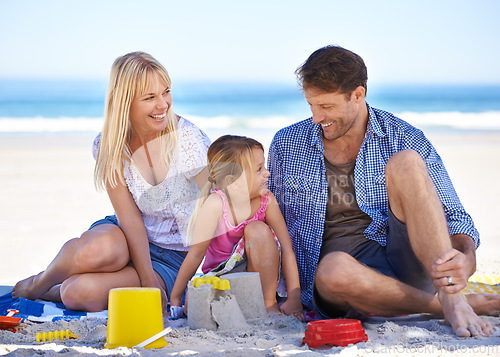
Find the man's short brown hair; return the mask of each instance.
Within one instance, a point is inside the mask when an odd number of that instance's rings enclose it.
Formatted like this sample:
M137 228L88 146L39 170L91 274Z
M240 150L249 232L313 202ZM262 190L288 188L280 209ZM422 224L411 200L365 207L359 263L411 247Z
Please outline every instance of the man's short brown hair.
M340 93L349 95L359 86L365 87L365 93L367 89L367 69L363 60L360 56L342 47L329 45L319 49L312 53L309 57L295 72L298 80L303 89L313 88L330 93Z

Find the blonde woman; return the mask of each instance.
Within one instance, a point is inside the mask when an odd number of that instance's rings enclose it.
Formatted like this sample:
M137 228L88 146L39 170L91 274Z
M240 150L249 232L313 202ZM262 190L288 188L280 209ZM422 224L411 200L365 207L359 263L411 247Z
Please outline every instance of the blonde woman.
M96 188L106 189L116 214L96 222L78 238L72 239L66 243L45 271L17 283L13 289L13 297L38 298L63 302L67 308L75 310L99 311L107 308L108 291L113 288L139 286L161 288L164 307L188 248L184 243L189 219L195 207L200 188L207 182L206 155L210 143L207 136L193 124L174 113L172 106L171 81L165 68L151 56L142 52L133 52L118 58L112 67L106 103L104 128L94 141L93 153L96 159L95 180Z

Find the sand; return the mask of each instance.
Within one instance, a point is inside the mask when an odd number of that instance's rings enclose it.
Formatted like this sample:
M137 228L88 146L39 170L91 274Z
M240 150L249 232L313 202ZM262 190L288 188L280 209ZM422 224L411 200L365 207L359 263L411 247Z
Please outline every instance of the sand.
M500 317L487 317L494 327L493 336L463 339L454 337L450 327L443 324L442 316L414 315L396 318L371 318L363 323L369 340L343 348L337 347L321 350L314 350L301 345L306 325L290 317L273 315L266 318L249 320L248 325L239 330L223 331L192 330L188 328L186 320L164 321L165 326L169 324L175 330L165 337L169 344L160 350L129 349L105 350L106 322L99 319L74 320L70 322L37 323L25 322L16 334L0 330L0 355L28 355L39 354L47 356L63 353L68 356L85 354L91 356L111 355L136 356L165 355L229 355L233 356L272 355L281 356L318 355L367 356L374 354L415 356L424 353L431 356L446 355L500 355ZM66 240L80 235L94 221L113 211L105 193L96 192L93 185L93 160L91 150L92 134L69 135L47 135L0 136L0 213L2 220L0 227L0 285L12 285L20 279L39 272L48 264ZM436 131L427 133L441 155L464 205L473 218L481 234L482 244L477 253L479 273L500 275L500 223L497 206L500 199L500 191L497 180L500 175L500 132L477 133L463 132L446 133ZM77 340L36 344L35 339L36 332L58 330L68 328L79 335ZM268 146L272 133L263 133L258 139ZM215 139L219 133L209 133L211 139Z

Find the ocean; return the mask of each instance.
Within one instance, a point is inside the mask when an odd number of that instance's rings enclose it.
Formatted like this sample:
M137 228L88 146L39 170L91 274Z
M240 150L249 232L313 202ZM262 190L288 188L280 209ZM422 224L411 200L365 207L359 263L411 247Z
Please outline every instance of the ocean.
M245 134L262 131L269 133L311 116L308 106L298 86L294 84L258 83L186 83L175 84L172 91L175 112L194 122L204 130ZM106 82L81 80L10 80L0 80L0 135L28 133L86 133L99 132L102 126L106 88ZM368 88L367 102L372 106L392 112L412 124L425 130L476 130L483 131L500 130L500 85L375 85Z

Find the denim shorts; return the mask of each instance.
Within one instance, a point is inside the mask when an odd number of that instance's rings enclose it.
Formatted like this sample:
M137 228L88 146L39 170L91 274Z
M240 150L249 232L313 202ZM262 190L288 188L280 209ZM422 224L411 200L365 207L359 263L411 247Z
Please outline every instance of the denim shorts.
M149 243L149 247L152 264L153 269L162 277L167 289L167 296L170 301L170 292L172 291L176 278L185 256L184 252L162 248L150 242ZM107 216L103 219L96 221L90 226L89 230L100 224L113 224L119 227L116 215L111 216Z
M103 219L97 221L92 224L88 229L89 230L93 228L98 225L103 224L113 224L119 227L118 222L116 215L109 215L111 216L107 216Z
M368 240L363 249L359 250L352 256L361 263L385 275L393 278L418 289L433 294L436 292L433 282L422 264L415 255L409 239L406 225L397 219L389 209L388 220L388 230L387 243L385 247L372 240ZM360 315L355 310L351 308L346 311L342 310L337 306L326 301L320 297L315 285L313 288L313 299L319 314L324 318L355 317Z

